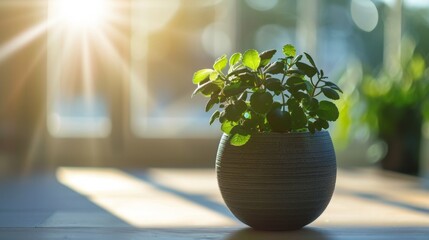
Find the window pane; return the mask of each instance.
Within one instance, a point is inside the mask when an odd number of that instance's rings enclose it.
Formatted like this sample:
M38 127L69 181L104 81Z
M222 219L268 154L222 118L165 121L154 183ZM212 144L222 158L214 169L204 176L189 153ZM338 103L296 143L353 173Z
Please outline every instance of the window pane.
M77 7L83 3L64 0L60 1L50 0L49 5L49 16L48 22L52 23L48 31L48 62L47 66L48 76L48 111L47 116L49 132L56 137L105 137L109 135L111 126L109 114L108 91L107 86L109 64L97 47L98 43L88 27L95 23L96 9L89 8L85 11L94 10L86 15Z
M135 0L132 7L132 65L133 73L131 81L131 123L133 132L139 137L178 137L182 138L191 137L213 137L219 135L217 127L208 127L208 121L211 114L203 111L206 100L199 96L191 100L191 95L194 88L191 80L194 70L211 66L216 56L231 51L234 40L231 31L235 21L231 17L233 1L168 0L160 1L156 0L142 1Z

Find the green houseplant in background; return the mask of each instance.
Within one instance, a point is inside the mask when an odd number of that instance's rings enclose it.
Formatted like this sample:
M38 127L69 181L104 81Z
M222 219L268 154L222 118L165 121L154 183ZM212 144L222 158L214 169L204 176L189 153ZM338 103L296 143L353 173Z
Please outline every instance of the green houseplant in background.
M414 52L414 44L410 41L403 41L403 45L400 69L394 69L394 72L383 69L375 76L368 74L364 75L357 91L360 101L358 104L365 106L361 116L361 123L365 124L377 137L386 143L387 149L385 156L381 160L381 166L385 169L413 175L419 174L421 142L422 138L422 126L425 120L429 118L429 79L427 65L422 55Z
M260 53L252 48L243 54L235 53L228 59L225 54L216 60L212 69L203 69L194 73L193 83L198 85L193 95L200 93L209 98L205 110L210 111L214 106L218 106L210 118L210 124L218 120L224 133L220 142L217 155L216 168L220 189L225 202L234 215L248 225L256 229L269 230L289 230L301 228L316 219L328 205L335 186L336 170L335 154L329 133L323 130L329 128L329 121L335 121L339 115L338 109L332 101L340 98L341 89L335 84L327 80L323 70L319 69L309 54L297 55L294 46L287 44L282 49L283 57L272 60L277 50L270 50Z

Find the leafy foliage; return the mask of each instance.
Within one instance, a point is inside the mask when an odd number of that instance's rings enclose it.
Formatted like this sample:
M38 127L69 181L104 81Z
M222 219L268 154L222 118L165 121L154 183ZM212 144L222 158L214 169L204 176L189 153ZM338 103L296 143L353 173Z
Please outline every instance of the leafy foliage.
M192 95L200 93L209 98L205 111L210 111L215 105L219 107L212 115L210 119L210 125L217 119L221 124L221 130L225 133L231 135L230 144L237 146L244 145L251 137L252 133L259 132L292 132L309 131L313 133L329 127L329 121L337 120L339 113L335 104L330 101L339 99L342 91L336 84L328 81L322 69L318 69L310 54L296 55L296 50L293 45L287 44L282 49L284 56L273 61L276 50L268 50L261 53L253 49L247 50L244 54L235 53L228 59L225 54L216 60L212 69L203 69L196 72L192 82L198 86ZM324 95L327 99L319 101L317 97ZM229 70L225 71L228 64Z
M361 100L359 103L364 105L365 110L361 116L361 121L379 136L389 136L393 135L397 132L399 127L401 127L400 131L404 132L405 130L401 124L406 123L405 125L412 125L412 118L421 119L425 121L429 121L429 75L428 77L429 69L425 60L420 54L414 54L408 59L403 59L401 70L394 74L382 70L376 77L368 74L364 77L357 91Z

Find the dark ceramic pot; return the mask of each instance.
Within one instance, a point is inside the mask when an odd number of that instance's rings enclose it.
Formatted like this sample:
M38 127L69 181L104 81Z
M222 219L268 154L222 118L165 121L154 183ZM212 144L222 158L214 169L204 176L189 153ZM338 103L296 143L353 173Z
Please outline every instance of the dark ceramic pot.
M315 220L325 209L330 201L335 187L336 175L336 159L332 142L328 132L322 131L314 134L308 133L266 133L254 134L249 142L244 146L236 147L229 144L229 138L226 134L222 136L217 153L216 168L219 187L224 200L231 212L240 220L254 229L263 230L273 230L282 231L299 229Z

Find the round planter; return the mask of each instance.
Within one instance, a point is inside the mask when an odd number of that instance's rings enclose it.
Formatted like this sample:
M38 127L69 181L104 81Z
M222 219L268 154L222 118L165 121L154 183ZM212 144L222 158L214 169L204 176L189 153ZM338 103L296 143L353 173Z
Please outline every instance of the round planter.
M263 230L293 230L301 228L310 223L320 216L330 201L335 187L336 175L336 160L332 141L328 132L322 131L314 134L308 133L266 133L254 134L247 144L240 147L236 147L229 144L229 138L226 134L222 136L217 153L216 168L219 187L224 200L231 212L240 220L254 229Z

